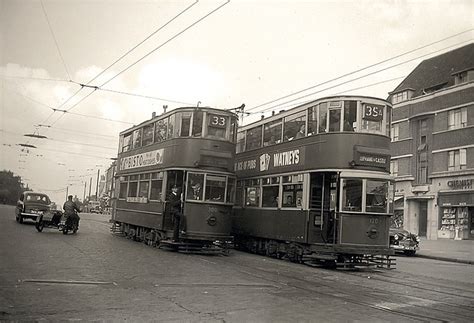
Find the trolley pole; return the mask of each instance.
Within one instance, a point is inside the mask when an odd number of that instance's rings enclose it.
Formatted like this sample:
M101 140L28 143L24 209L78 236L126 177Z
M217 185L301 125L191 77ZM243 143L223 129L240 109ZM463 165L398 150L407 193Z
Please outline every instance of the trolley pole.
M96 201L98 201L98 195L99 179L100 169L98 169L97 177L96 190Z

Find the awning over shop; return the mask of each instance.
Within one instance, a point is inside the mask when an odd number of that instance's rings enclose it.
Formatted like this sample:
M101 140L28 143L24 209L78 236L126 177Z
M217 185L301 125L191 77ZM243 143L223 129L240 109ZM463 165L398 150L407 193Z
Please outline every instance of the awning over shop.
M442 207L445 206L474 206L474 190L468 190L470 191L456 192L438 192L438 205Z

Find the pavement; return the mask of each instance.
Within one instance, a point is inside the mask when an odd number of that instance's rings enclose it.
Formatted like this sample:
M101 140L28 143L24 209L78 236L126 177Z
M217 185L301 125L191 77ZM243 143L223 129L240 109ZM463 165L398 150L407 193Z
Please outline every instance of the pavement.
M422 238L420 245L420 250L416 252L418 257L428 258L432 259L462 263L474 265L474 240L455 240L449 239L427 240Z

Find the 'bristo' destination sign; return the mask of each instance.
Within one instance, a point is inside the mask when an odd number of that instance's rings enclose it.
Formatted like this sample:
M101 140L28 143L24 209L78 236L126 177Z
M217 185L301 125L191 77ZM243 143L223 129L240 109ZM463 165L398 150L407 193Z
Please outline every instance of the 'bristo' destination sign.
M163 164L163 155L164 149L155 150L140 154L138 154L126 157L122 157L120 161L120 170L124 170L156 165Z

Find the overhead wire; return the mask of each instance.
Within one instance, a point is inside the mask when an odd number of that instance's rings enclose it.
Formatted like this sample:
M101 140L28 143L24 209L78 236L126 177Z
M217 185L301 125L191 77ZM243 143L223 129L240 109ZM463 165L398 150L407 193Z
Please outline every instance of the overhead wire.
M283 96L263 103L246 110L247 112L278 101L301 93L340 79L357 73L379 65L407 55L411 53L415 52L428 47L456 37L469 32L473 32L474 28L469 29L444 38L416 48L414 49L397 55L367 66L336 77L331 79L303 89Z
M373 72L351 79L328 87L296 98L277 104L263 110L259 110L258 113L263 113L261 112L269 111L273 109L292 102L323 92L340 86L346 84L350 83L381 72L413 61L445 50L464 44L467 42L471 42L473 40L469 40L452 45L417 57L395 64ZM325 84L329 82L324 82L320 84ZM249 113L247 112L252 109L250 109L245 112ZM254 109L256 108L251 108Z

